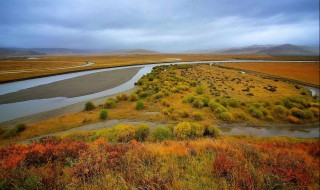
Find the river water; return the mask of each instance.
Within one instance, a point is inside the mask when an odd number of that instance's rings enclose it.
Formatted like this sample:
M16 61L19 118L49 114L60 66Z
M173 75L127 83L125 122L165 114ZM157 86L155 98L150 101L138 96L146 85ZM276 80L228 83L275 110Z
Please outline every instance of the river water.
M151 72L153 67L161 65L180 64L216 63L233 62L271 62L273 61L255 60L227 60L225 61L206 61L186 62L164 63L145 65L140 65L121 67L110 68L86 71L65 74L21 81L0 84L0 95L18 91L24 89L68 79L93 73L138 67L141 67L138 73L128 81L114 88L92 94L71 98L60 97L44 99L31 100L0 105L0 122L8 121L14 119L38 113L56 109L76 103L86 101L97 98L111 95L123 92L134 87L134 83L136 82L144 75ZM245 128L220 129L223 133L228 135L239 134L247 134L258 135L258 133L263 136L270 136L281 135L303 137L319 137L319 129L315 129L310 131L297 131L293 132L289 129L272 129L266 128L260 129L247 127ZM319 89L308 87L312 92L312 94L319 94ZM286 60L281 62L287 62Z

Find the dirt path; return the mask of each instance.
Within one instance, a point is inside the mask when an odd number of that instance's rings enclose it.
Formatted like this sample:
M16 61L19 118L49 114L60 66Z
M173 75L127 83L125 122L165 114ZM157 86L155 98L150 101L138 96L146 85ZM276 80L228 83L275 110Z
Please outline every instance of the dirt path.
M96 123L85 125L80 127L74 128L68 130L57 132L39 136L37 137L21 141L19 142L22 143L29 143L33 141L36 141L42 138L47 137L59 135L66 133L80 131L84 131L97 130L105 128L109 128L114 126L119 123L124 124L138 125L139 123L143 123L148 125L153 128L159 126L165 126L169 125L167 123L163 123L151 122L143 120L137 119L138 120L119 119L115 119L111 120L107 120L103 122Z

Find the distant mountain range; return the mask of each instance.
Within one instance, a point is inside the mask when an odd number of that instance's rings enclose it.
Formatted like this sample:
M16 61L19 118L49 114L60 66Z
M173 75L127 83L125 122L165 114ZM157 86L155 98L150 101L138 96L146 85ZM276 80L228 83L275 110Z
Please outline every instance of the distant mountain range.
M237 48L224 49L210 52L207 53L211 53L232 54L242 54L255 53L273 55L301 55L306 56L319 55L319 48L315 47L305 46L298 46L290 44L285 44L281 45L255 45Z
M249 54L256 53L260 54L277 55L289 55L312 56L319 56L319 47L303 46L298 46L290 44L285 44L281 45L254 45L242 47L238 47L218 50L199 50L187 51L183 53L218 54ZM118 50L117 51L105 50L85 50L62 48L0 48L0 57L25 57L47 55L76 55L97 53L102 54L108 53L123 54L155 54L160 52L143 49Z
M112 53L116 53L123 54L121 53L126 54L155 54L160 53L155 51L143 49L133 49L131 50L120 50L112 52Z
M30 56L49 55L69 55L84 54L95 53L92 51L86 50L82 50L63 48L0 48L0 57L25 57Z

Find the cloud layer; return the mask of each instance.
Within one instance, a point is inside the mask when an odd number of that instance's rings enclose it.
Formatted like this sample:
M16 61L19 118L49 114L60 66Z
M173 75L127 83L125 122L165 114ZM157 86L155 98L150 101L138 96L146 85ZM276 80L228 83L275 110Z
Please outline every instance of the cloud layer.
M115 1L87 0L61 0L57 1L41 0L12 0L8 1L0 1L0 46L11 47L62 47L82 49L103 49L108 50L141 48L168 52L195 49L209 49L256 44L274 44L291 43L301 45L319 45L319 0L270 0L266 1L246 0L227 0L223 1L205 0L198 1L180 0L119 0Z

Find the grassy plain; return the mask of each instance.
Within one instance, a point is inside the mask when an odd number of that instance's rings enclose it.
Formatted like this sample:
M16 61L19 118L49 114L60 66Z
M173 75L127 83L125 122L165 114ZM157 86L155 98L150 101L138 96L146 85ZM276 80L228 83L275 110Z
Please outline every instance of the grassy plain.
M31 124L19 135L13 138L1 138L1 143L5 144L10 142L32 138L50 133L62 131L84 125L100 122L99 115L102 109L108 109L108 119L115 119L144 120L152 122L174 124L184 121L191 122L196 122L204 125L208 123L244 123L252 125L288 123L299 124L319 121L319 102L316 97L312 97L308 90L301 86L295 85L285 82L274 80L261 78L237 71L217 67L204 64L195 66L191 65L169 66L156 67L152 72L140 79L137 83L138 88L136 92L130 95L120 96L116 99L108 99L105 104L99 106L93 110L76 113ZM143 109L136 109L137 101L143 102ZM131 96L136 98L131 99Z
M161 62L193 61L210 60L252 59L269 60L316 60L316 57L295 57L291 56L285 57L277 57L259 54L239 55L213 54L107 54L103 55L88 55L66 56L48 56L38 57L40 58L35 60L25 59L18 59L0 60L0 72L17 71L23 71L33 69L35 72L30 72L6 74L2 74L0 78L0 82L3 82L38 77L62 73L79 71L91 69L95 69L129 65L146 64ZM52 69L56 68L77 66L86 64L89 60L95 64L88 67L45 71L39 71L39 69Z
M320 67L319 62L300 62L302 63L294 62L280 62L264 63L254 62L250 63L248 62L246 63L226 63L222 65L224 66L248 70L274 75L291 79L293 79L309 83L316 85L320 85L320 75Z

